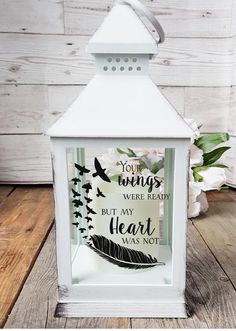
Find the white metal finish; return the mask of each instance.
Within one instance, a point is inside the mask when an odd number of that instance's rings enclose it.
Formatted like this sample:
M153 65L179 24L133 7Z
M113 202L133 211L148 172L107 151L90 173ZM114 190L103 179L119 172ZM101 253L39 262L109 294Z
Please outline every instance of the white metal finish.
M127 73L123 75L96 75L83 91L64 115L49 129L48 134L55 137L119 137L121 138L130 137L173 138L190 137L194 134L191 129L165 98L147 75L130 75Z
M128 53L151 54L157 54L157 45L155 40L137 15L131 7L122 4L118 4L113 7L111 11L89 42L87 49L89 53Z

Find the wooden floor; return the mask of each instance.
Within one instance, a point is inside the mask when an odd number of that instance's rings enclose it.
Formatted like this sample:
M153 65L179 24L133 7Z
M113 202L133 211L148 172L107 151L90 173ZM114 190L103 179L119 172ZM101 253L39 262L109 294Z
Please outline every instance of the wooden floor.
M231 191L224 193L213 192L209 195L210 209L206 216L202 216L195 220L188 223L187 286L186 295L190 317L186 319L151 319L123 318L119 319L103 318L53 318L56 302L56 286L57 288L55 253L55 228L51 228L53 216L52 191L50 187L14 187L0 187L0 267L0 307L1 325L7 328L222 328L236 328L236 191Z

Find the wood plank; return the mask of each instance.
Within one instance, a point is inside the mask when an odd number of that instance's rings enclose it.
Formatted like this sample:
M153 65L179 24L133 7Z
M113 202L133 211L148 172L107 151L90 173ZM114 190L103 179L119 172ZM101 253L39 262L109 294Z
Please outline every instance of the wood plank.
M14 189L14 186L10 185L0 185L0 204L9 196Z
M236 136L231 136L229 141L228 144L231 148L227 152L224 159L224 164L228 166L228 168L226 168L227 182L228 184L234 186L232 187L236 187Z
M234 189L230 189L227 191L210 191L206 192L207 196L208 203L209 202L232 202L236 201L236 190Z
M98 318L57 318L53 317L56 305L57 277L56 272L55 249L55 229L53 228L35 264L9 317L4 328L87 328L129 328L129 319L124 318L120 319ZM25 307L29 307L26 310Z
M53 219L53 210L52 187L35 188L19 187L1 204L0 215L1 222L0 227L0 262L1 266L0 281L0 325L2 326L11 308L19 293L44 240L51 226Z
M236 13L236 0L232 0L232 9L231 13L232 17L231 22L231 33L232 37L234 35L236 35L236 19L235 21Z
M36 33L64 33L63 10L63 1L51 0L43 0L39 1L35 0L12 0L10 1L0 0L0 32L13 32Z
M193 224L189 220L188 227L187 272L188 281L187 284L187 296L190 309L194 312L193 316L187 319L132 319L132 328L193 328L233 328L236 324L236 292L226 275L211 253ZM205 228L208 231L207 225ZM225 253L222 250L222 255ZM224 223L223 219L220 220Z
M228 118L228 130L231 135L236 136L236 86L232 86L231 90L230 99L230 110Z
M49 142L49 137L41 135L2 135L0 138L0 183L48 183L52 181L51 166Z
M33 85L0 85L0 128L1 134L8 134L12 133L16 134L29 133L42 133L45 129L45 125L48 125L48 107L47 86L39 85L41 86Z
M203 125L201 129L202 132L227 132L228 128L228 119L230 111L230 87L213 88L191 87L189 88L185 88L185 118L194 118L198 125Z
M185 108L185 88L183 87L162 86L160 87L159 85L159 88L161 92L175 109L179 112L178 113L184 116Z
M0 55L0 70L1 72L0 83L39 84L70 84L86 84L93 77L95 70L94 61L92 57L84 52L88 41L88 37L84 36L56 35L33 35L4 33L0 35L1 52ZM151 75L153 79L158 85L171 86L232 86L232 65L233 61L232 46L232 38L212 39L168 38L164 44L159 46L160 54L151 61Z
M200 216L194 223L195 226L201 234L210 249L223 268L227 275L230 279L236 289L236 261L235 257L236 247L236 203L226 202L221 203L215 202L211 202L209 210L207 216Z
M225 37L231 35L231 20L232 0L227 0L223 2L212 0L169 0L168 2L165 0L154 1L146 0L142 2L152 11L163 26L167 37ZM92 35L100 25L110 9L114 1L110 0L101 1L95 0L64 0L65 30L66 33L85 35Z

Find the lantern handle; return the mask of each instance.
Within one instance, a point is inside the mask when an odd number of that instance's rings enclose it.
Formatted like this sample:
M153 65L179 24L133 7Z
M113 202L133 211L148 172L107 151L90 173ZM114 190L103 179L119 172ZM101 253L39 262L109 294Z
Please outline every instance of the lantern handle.
M165 34L163 29L160 23L159 22L150 10L139 1L137 0L117 0L116 2L120 4L124 4L128 5L140 16L145 16L150 22L158 34L160 39L156 40L157 44L162 43L164 42L165 38Z

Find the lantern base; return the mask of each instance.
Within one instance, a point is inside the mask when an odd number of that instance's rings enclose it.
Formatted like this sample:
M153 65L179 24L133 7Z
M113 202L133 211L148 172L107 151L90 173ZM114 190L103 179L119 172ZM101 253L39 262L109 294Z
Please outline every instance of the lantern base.
M83 302L79 303L58 303L56 308L55 315L57 317L117 317L115 318L124 317L131 317L154 318L188 318L187 314L186 307L185 303L163 302L136 302L132 303L128 302Z

